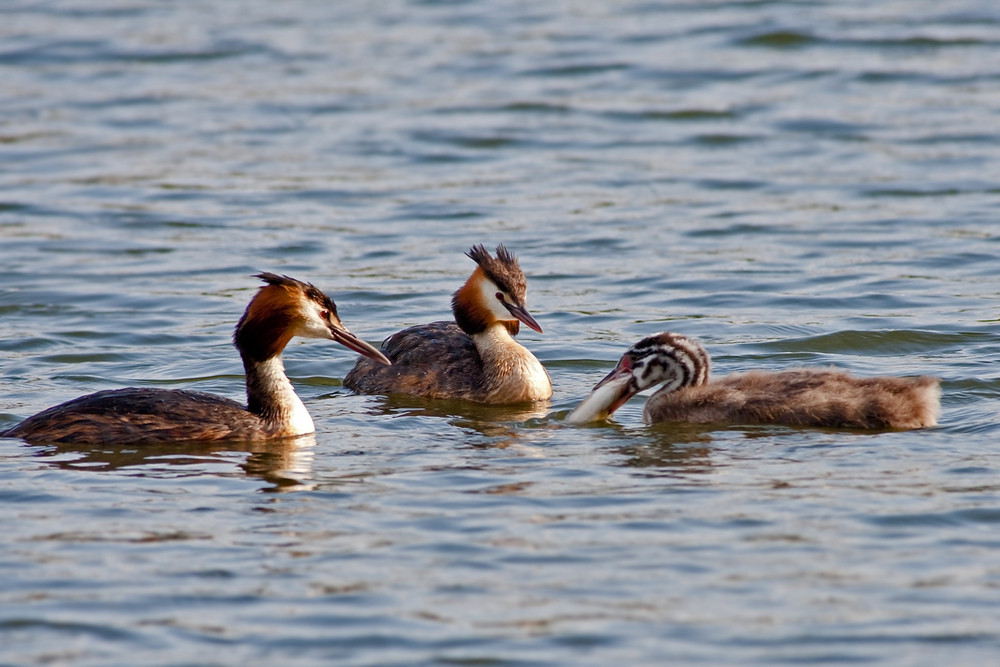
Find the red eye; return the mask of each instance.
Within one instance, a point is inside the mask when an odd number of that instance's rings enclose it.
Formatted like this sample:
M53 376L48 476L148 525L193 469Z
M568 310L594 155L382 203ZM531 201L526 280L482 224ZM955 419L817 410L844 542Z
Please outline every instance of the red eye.
M320 317L325 320L329 319L330 313L328 310L321 310L320 313Z
M500 292L496 292L495 296L499 301L503 301L504 299L503 294Z

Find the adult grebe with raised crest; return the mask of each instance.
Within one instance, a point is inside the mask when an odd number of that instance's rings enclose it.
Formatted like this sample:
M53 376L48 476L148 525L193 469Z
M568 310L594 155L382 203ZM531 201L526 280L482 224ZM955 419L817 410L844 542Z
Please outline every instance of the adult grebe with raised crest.
M398 393L434 398L461 399L490 404L518 403L549 399L552 393L551 381L543 366L533 354L514 340L521 322L541 334L542 329L526 309L526 279L515 256L502 245L497 245L495 258L481 245L473 246L466 255L478 265L467 281L453 296L452 306L455 322L440 321L405 329L387 338L380 349L392 362L392 366L380 366L362 357L344 379L345 386L361 393L384 394Z
M701 343L682 335L664 332L646 338L633 345L622 357L613 371L596 385L591 393L565 420L570 423L583 423L605 419L639 391L663 384L646 402L642 420L648 424L666 422L761 424L861 429L911 429L935 426L939 412L940 390L938 379L930 377L880 377L858 378L840 370L807 368L778 372L751 371L709 381L710 359Z
M255 275L265 282L250 302L236 327L233 340L242 357L246 378L247 406L226 398L198 391L148 388L131 388L102 391L74 399L41 412L0 434L4 437L17 437L32 443L110 444L232 440L255 441L308 434L314 431L312 419L287 378L281 358L285 346L295 336L333 340L382 364L391 363L379 351L350 332L340 321L334 301L311 284L271 273Z

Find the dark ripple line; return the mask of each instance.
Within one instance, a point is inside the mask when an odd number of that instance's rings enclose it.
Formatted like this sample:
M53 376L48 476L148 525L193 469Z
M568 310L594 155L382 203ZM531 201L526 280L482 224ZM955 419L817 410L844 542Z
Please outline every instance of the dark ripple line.
M934 74L926 72L916 72L903 70L895 71L880 70L860 73L854 77L858 82L879 84L886 83L909 83L926 86L939 86L943 88L980 83L989 83L1000 79L1000 73L988 72L972 74Z
M69 65L103 63L176 63L220 60L254 54L263 54L286 57L281 53L267 46L247 42L232 40L198 51L118 50L110 47L106 40L66 40L0 52L0 65Z
M1000 508L987 508L971 508L942 513L903 513L864 517L863 520L867 523L882 527L919 527L958 526L966 524L985 524L990 525L1000 523Z
M18 5L13 2L0 3L0 16L7 15L37 15L49 17L82 19L97 18L101 19L114 18L127 18L139 16L146 13L148 9L139 4L123 7L76 7L66 6L60 3L55 3L50 6L29 0Z
M736 39L732 43L738 46L753 47L765 47L779 49L799 48L818 45L845 48L873 48L914 49L918 50L978 46L994 46L999 42L992 40L968 37L952 38L940 38L923 36L866 38L824 37L811 32L785 29L777 29L757 33Z
M1000 193L1000 188L990 187L983 187L977 188L973 187L965 188L954 187L946 188L909 188L900 187L896 188L863 188L859 190L859 196L875 198L924 198L953 197L972 194L981 194L994 195Z
M517 72L517 76L540 77L578 77L632 69L635 66L631 63L583 63L549 67L531 68Z
M995 336L984 334L954 333L941 333L936 331L916 330L871 331L859 330L847 330L839 332L761 343L757 347L787 351L875 353L881 355L892 354L907 355L919 352L964 349L992 340Z
M0 621L0 630L22 631L27 630L50 630L62 634L83 634L92 635L103 639L115 641L139 641L141 636L137 633L123 630L112 626L80 622L58 621L30 618L14 618Z

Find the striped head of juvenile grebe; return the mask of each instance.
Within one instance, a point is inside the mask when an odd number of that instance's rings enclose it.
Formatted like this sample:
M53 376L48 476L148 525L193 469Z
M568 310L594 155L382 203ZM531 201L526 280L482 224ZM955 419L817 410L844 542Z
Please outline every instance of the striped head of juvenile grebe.
M491 256L482 244L473 247L465 254L477 263L477 267L466 283L453 295L452 306L456 322L463 331L470 335L481 333L497 322L503 323L511 335L517 335L520 322L541 334L543 330L526 309L526 279L516 257L501 244L496 247L496 257Z
M570 423L583 423L607 418L637 393L655 386L664 385L663 391L674 391L685 387L702 385L708 382L711 364L709 355L701 344L681 334L663 332L644 338L629 348L612 371L595 385L590 395L567 416L566 421Z
M700 343L681 334L669 332L663 332L644 338L631 347L623 356L612 376L621 369L627 371L631 377L631 381L636 393L663 384L663 391L672 391L689 386L697 386L707 383L710 374L711 364L709 355Z

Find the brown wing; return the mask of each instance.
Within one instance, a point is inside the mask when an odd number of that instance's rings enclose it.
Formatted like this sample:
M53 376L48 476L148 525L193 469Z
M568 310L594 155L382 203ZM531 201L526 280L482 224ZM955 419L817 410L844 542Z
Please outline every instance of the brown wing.
M110 444L167 442L189 440L259 439L267 435L260 419L235 401L203 392L144 388L103 391L77 398L34 415L6 432L3 436L21 438L34 444Z
M370 394L387 394L398 393L435 398L460 398L474 400L483 383L483 363L472 339L453 322L439 321L402 330L386 339L380 349L392 362L392 366L384 366L362 356L345 378L344 385L356 392Z

